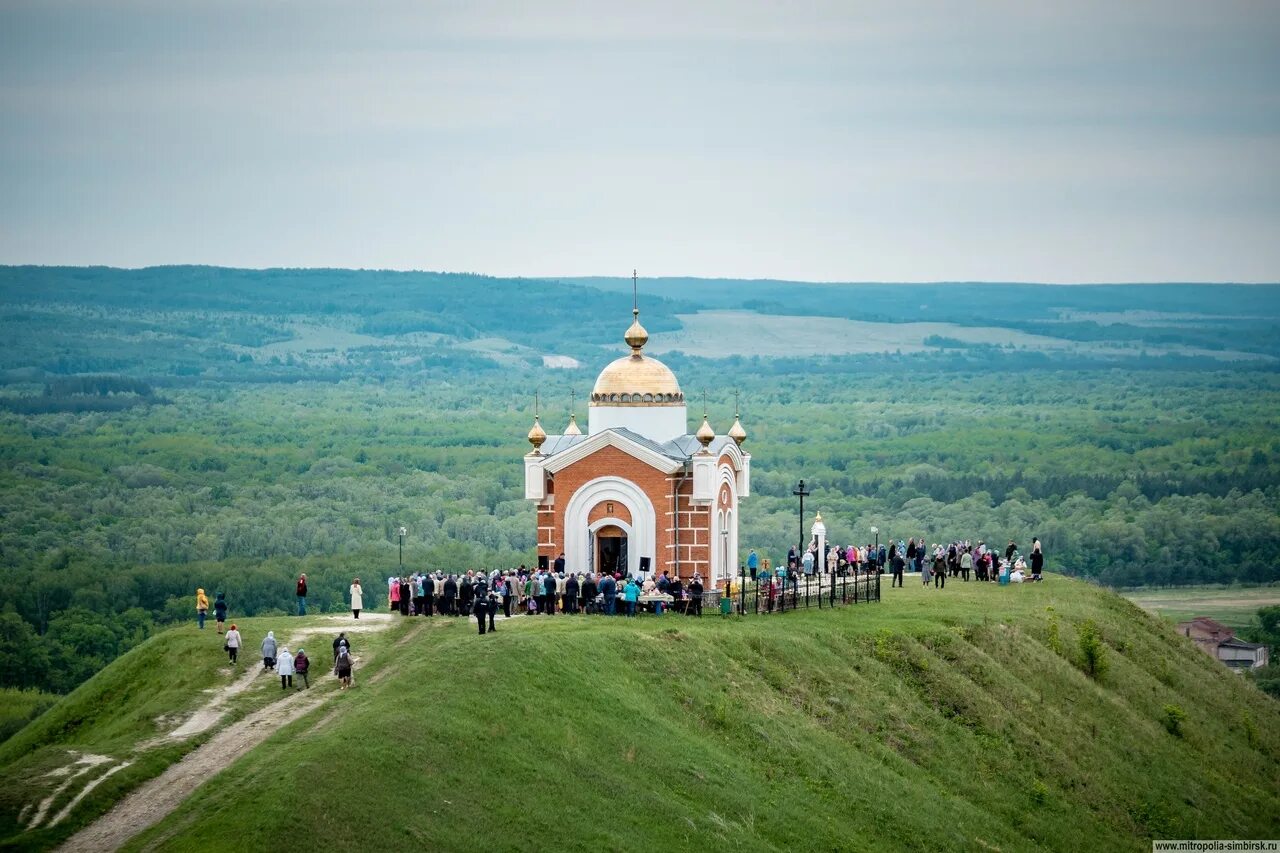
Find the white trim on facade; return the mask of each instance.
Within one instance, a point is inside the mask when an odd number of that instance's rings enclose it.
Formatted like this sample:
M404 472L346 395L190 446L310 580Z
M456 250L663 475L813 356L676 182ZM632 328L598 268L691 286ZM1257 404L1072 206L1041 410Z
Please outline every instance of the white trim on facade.
M606 523L615 524L628 532L628 572L633 575L639 575L639 561L642 556L650 557L652 566L657 565L656 544L656 515L652 502L642 489L631 481L615 476L603 476L587 482L575 491L565 510L564 521L564 549L567 566L574 571L586 571L590 562L591 532ZM602 501L616 501L628 509L633 522L629 525L617 518L603 519L593 524L588 522L589 511Z

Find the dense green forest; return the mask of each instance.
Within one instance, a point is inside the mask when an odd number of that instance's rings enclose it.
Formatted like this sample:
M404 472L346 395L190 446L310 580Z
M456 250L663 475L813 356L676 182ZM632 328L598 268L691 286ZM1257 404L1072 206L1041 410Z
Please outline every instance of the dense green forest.
M563 426L574 394L580 420L597 371L620 351L631 295L572 284L462 276L342 271L245 271L185 268L138 271L0 268L0 329L11 343L0 357L0 685L65 691L148 635L155 623L191 618L195 587L227 591L233 616L286 611L297 572L309 572L313 607L338 610L350 576L384 577L397 567L396 528L407 526L406 566L451 569L532 561L534 514L522 497L522 457L536 389L549 432ZM889 536L1044 541L1049 567L1114 586L1278 581L1280 570L1280 376L1274 356L1279 288L1218 288L1216 322L1175 324L1198 349L1205 330L1242 324L1230 349L1249 349L1254 326L1270 327L1271 341L1246 362L1173 353L1105 359L1083 351L1035 352L975 347L808 358L767 358L743 354L721 359L665 354L691 399L706 390L712 426L727 430L738 394L753 461L753 496L744 502L742 547L780 556L797 536L797 507L790 490L802 476L814 489L805 509L822 511L834 542L867 541L871 524ZM1048 323L1052 305L1077 301L1072 310L1138 311L1156 295L1165 306L1207 313L1201 287L1179 286L1099 295L1082 288L1037 288L1036 316ZM711 299L690 286L678 299L644 298L645 323L656 335ZM578 367L545 367L547 353L578 359ZM907 305L922 294L902 285Z

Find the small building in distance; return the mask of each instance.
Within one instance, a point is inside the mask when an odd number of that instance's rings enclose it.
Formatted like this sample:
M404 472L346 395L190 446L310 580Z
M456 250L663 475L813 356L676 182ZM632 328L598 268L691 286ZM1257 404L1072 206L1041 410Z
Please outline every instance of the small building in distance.
M533 450L525 456L525 497L537 505L539 564L548 566L563 552L567 571L632 575L669 574L688 580L697 574L708 589L737 574L739 501L750 494L750 454L742 449L746 434L738 418L725 434L715 433L704 412L699 429L690 433L684 395L673 372L665 365L642 351L649 337L633 307L633 322L623 337L631 352L603 367L591 392L588 429L584 435L572 413L563 434L547 435L537 417L528 437Z
M1178 632L1194 641L1205 653L1222 662L1230 668L1239 671L1267 666L1269 662L1269 651L1265 645L1247 642L1236 638L1234 630L1208 617L1201 616L1177 625Z

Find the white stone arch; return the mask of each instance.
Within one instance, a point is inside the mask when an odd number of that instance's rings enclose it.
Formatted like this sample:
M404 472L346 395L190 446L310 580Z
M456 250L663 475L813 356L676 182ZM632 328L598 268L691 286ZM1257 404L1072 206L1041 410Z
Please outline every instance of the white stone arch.
M634 483L616 476L603 476L587 482L573 493L566 507L564 517L564 547L567 565L574 571L586 571L589 560L591 532L607 523L617 525L627 532L628 572L634 575L639 573L640 556L650 556L652 568L657 566L656 549L656 515L652 502L642 489ZM602 519L591 525L588 520L591 509L603 501L614 501L627 507L632 519L631 525L616 518Z
M711 550L711 584L722 585L725 579L737 576L738 542L738 519L737 510L738 504L737 481L735 471L728 466L722 465L718 468L715 493L718 510L713 519L713 528L710 532ZM727 486L730 498L728 507L719 506L719 498L722 488ZM722 531L728 529L727 555Z

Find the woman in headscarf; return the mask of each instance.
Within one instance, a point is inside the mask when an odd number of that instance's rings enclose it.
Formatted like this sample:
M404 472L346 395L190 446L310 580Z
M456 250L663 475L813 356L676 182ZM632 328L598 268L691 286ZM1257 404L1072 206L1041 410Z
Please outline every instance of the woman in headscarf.
M293 666L295 673L303 679L305 687L309 688L309 683L308 674L310 662L303 648L299 648L298 652L293 658Z
M389 608L391 612L396 612L399 608L399 598L400 590L398 577L390 577L388 580L388 588Z
M282 690L286 689L293 686L292 681L294 670L294 665L293 658L287 647L281 647L277 661L277 671L281 680Z
M346 689L351 686L352 670L352 660L348 648L344 645L339 646L338 654L335 660L335 667L334 671L340 682L340 689Z
M360 612L363 608L363 595L360 580L357 576L353 581L349 589L350 599L350 603L354 618L359 619Z
M267 637L263 640L261 649L262 653L264 670L271 669L276 666L277 645L273 632L269 631Z
M196 596L196 607L198 626L202 630L209 607L209 601L203 588L198 588Z
M408 616L412 594L407 578L401 577L399 580L399 592L398 597L400 615Z

